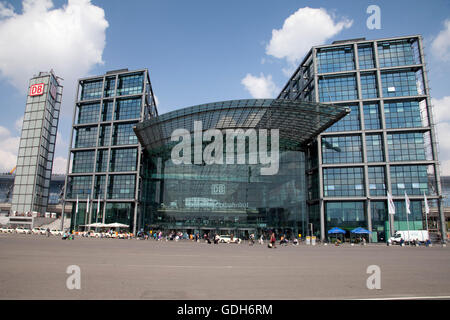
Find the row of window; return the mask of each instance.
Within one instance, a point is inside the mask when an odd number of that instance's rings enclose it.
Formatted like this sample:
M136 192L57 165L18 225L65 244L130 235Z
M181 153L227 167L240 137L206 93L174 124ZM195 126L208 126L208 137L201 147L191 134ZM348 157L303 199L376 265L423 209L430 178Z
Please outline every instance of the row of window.
M379 42L377 47L379 63L380 68L387 67L413 65L420 63L418 44L415 39L404 39L398 40ZM325 48L319 48L317 52L317 56L318 72L321 73L347 71L356 69L355 57L353 49L353 45L344 45L344 46ZM370 44L357 44L359 61L359 69L368 69L375 68L375 58L373 46Z
M81 83L81 93L80 100L84 100L97 99L104 97L111 97L116 95L119 96L135 94L139 94L143 92L144 84L144 73L136 73L138 74L119 75L117 85L117 94L114 93L116 82L115 77L106 77L103 89L103 79L97 80L85 81Z
M339 197L366 196L365 191L365 185L363 167L351 167L347 168L323 168L324 190L324 197ZM405 192L410 195L435 194L435 181L429 177L427 171L430 168L426 165L412 165L408 166L391 166L390 168L392 195L404 195ZM369 192L371 196L386 196L386 186L385 167L382 166L368 167L368 178Z
M403 102L384 102L384 108L386 129L409 128L415 128L427 126L426 117L421 115L421 104L416 101L405 101ZM325 132L331 132L352 131L361 130L361 119L359 106L357 104L345 105L350 108L351 112L338 122L326 130ZM378 103L368 103L363 105L363 115L364 125L366 130L374 130L382 128L380 110Z
M322 158L324 164L353 163L358 163L363 162L363 156L362 139L360 135L348 135L344 136L322 136ZM414 161L427 160L425 139L424 138L424 133L394 133L387 136L389 160L393 162L404 161ZM385 161L383 143L382 138L380 134L366 134L366 150L368 162L381 162Z
M124 99L118 100L117 99L115 109L113 101L104 101L103 106L100 113L100 103L94 103L82 104L77 107L78 113L77 122L78 124L95 123L99 121L108 121L112 120L113 109L114 111L114 120L118 120L135 119L140 118L141 108L141 98L133 98L131 99Z
M92 199L100 199L104 197L106 176L96 176L94 183L94 195L91 194L92 180L92 176L76 176L70 178L69 183L68 198L76 199L77 197L80 199L85 199L89 196ZM134 175L110 175L108 180L107 191L106 195L107 199L134 199L136 176Z
M137 148L127 148L125 149L111 149L108 168L108 158L109 150L107 149L97 151L97 159L95 159L95 151L82 151L74 152L73 154L72 173L83 173L94 172L94 166L96 172L104 172L108 171L112 172L135 171L137 167Z
M423 80L420 72L408 71L397 71L393 72L381 72L381 79L383 97L394 97L411 96L423 94ZM332 75L328 76L319 76L319 102L344 101L358 99L357 81L355 75ZM379 98L376 76L374 73L363 73L360 75L361 85L361 98L366 99Z
M330 201L325 203L326 229L328 230L334 227L346 228L363 227L367 228L367 213L365 209L365 203L360 201L354 202L340 202ZM371 201L371 217L373 230L377 230L379 226L384 231L384 225L388 220L388 211L386 201ZM423 201L419 200L414 200L410 202L410 209L411 213L408 215L408 219L411 223L411 230L414 230L413 223L415 221L419 221L419 228L422 224L423 210ZM396 208L395 221L406 221L406 209L404 201L398 200L400 201L395 200L394 204Z
M104 125L100 126L100 134L98 135L97 126L76 128L75 133L74 147L77 148L96 147L98 139L98 146L121 145L126 145L137 144L138 142L136 135L134 134L133 127L136 123L121 123L119 124L114 124L113 129L112 136L111 133L111 125Z

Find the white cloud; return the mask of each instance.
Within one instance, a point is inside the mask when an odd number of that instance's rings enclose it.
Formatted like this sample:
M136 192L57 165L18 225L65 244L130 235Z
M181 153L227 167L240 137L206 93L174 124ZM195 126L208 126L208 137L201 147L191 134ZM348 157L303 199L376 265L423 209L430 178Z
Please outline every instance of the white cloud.
M76 82L78 78L86 75L93 66L103 63L102 56L105 45L105 31L108 26L103 9L92 4L90 0L68 0L68 3L61 8L53 8L52 0L23 0L23 13L15 13L12 6L2 3L0 7L0 75L9 81L22 92L26 92L29 78L41 71L48 71L52 68L57 76L64 77L63 112L71 113Z
M446 19L444 23L444 27L433 41L432 44L432 51L434 55L441 59L445 61L450 61L450 19Z
M266 47L266 54L282 59L284 58L291 64L296 64L308 51L312 46L322 44L328 39L334 36L340 32L345 28L350 28L354 21L343 18L339 21L322 8L313 8L305 7L299 9L285 20L282 28L272 30L272 37L269 43Z
M278 93L279 89L272 80L272 75L265 76L262 72L259 77L248 74L241 80L241 84L245 85L246 90L249 91L252 97L257 99L264 98L272 98Z
M0 126L0 172L8 172L12 170L16 164L17 160L17 154L19 146L20 138L19 136L13 136L7 128ZM66 170L67 158L59 156L54 158L53 164L53 168L52 173L66 174ZM56 144L57 146L61 144L66 151L68 146L66 141L62 137L59 132L58 134Z
M20 137L16 137L12 136L10 131L7 128L0 126L0 172L8 172L12 170L16 164L18 148L19 146Z
M5 17L10 17L14 15L14 9L11 4L0 2L0 18Z
M446 96L441 99L432 99L434 117L434 121L436 125L436 132L439 144L439 158L441 165L441 175L450 175L450 139L447 137L450 137L450 96Z
M53 162L53 166L52 173L55 174L66 174L66 171L67 159L63 157L56 157Z
M438 99L433 98L432 100L433 110L434 115L435 119L434 118L435 123L440 122L446 121L450 121L450 96L445 96L444 98Z
M21 116L20 118L15 121L14 126L16 130L20 133L21 133L23 122L24 116Z

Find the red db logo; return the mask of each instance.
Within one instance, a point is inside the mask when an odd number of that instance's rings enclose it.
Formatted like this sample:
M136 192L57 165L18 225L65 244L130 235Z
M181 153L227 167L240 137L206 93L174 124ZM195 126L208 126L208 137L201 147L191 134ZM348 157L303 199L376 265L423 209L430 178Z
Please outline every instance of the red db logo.
M30 89L29 95L31 96L35 96L42 95L44 92L44 83L39 83L41 84L36 84L31 86Z

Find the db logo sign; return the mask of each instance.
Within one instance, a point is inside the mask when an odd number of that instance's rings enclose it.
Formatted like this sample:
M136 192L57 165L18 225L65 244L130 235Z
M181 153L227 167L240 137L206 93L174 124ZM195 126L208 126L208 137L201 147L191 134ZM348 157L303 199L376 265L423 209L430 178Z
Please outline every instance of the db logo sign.
M44 83L39 83L41 84L36 84L31 86L30 89L29 95L32 96L38 96L43 94L44 92Z

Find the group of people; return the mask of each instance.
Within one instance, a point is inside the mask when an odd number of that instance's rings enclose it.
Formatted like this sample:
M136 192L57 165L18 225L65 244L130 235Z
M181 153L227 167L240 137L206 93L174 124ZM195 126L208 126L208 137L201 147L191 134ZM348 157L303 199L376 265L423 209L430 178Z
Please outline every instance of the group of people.
M418 239L414 239L408 243L412 246L420 246L421 242ZM427 239L424 244L425 244L426 248L427 247L431 244L431 240L429 239ZM403 246L407 243L406 242L402 237L400 240L400 245ZM391 240L389 240L388 242L388 246L390 244Z

